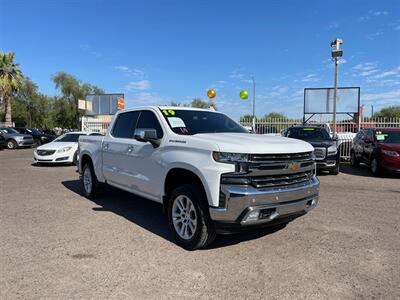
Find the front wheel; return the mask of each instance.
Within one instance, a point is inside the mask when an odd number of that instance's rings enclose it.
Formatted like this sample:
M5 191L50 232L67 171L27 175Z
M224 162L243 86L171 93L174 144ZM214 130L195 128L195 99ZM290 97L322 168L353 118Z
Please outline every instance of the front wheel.
M205 247L215 239L216 235L215 227L210 218L208 213L207 206L203 202L201 197L205 197L204 193L195 185L191 184L185 184L178 187L172 192L168 206L168 219L170 227L178 244L188 250L194 250Z
M73 159L73 165L74 165L78 166L79 160L79 154L77 150L74 154Z
M17 148L17 144L16 141L10 139L10 140L7 141L7 148L10 149L15 149Z
M82 180L84 192L86 197L90 199L94 198L95 197L101 192L102 184L98 182L97 178L95 174L91 163L86 163L83 168L83 173Z
M351 154L350 159L350 163L352 167L358 167L359 165L359 163L356 156L354 151L352 151Z
M334 169L330 171L330 174L333 175L338 175L340 171L340 167L338 162Z
M370 164L371 173L375 176L377 176L381 175L381 171L378 161L375 157L373 157Z

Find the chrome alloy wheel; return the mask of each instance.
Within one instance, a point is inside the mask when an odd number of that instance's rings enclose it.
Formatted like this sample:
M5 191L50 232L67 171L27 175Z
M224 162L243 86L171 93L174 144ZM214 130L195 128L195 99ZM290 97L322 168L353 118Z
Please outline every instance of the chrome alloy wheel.
M89 194L91 193L92 189L92 176L90 167L87 167L84 172L83 176L83 180L85 191Z
M179 196L175 198L173 203L172 210L172 219L176 233L183 239L187 240L191 239L194 235L196 231L197 227L197 215L196 210L193 203L187 196L183 195L179 195Z

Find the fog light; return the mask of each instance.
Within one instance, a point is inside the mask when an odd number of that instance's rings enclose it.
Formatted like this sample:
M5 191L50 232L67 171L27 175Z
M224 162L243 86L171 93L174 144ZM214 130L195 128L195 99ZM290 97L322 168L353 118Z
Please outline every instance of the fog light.
M253 221L258 220L259 216L259 211L258 210L250 212L246 219L246 221Z

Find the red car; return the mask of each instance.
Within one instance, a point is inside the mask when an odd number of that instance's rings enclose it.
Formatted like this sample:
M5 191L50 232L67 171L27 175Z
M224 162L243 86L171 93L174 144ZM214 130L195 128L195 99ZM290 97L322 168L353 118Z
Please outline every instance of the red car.
M374 128L376 129L367 128L360 131L353 140L353 144L351 152L351 157L350 161L352 166L358 166L360 162L370 165L371 171L374 175L378 175L384 171L400 174L400 128Z

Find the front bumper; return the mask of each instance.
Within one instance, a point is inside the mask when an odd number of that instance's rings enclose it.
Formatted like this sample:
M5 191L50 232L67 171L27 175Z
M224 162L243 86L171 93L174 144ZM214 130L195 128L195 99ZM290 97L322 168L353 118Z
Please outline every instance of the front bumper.
M57 152L51 155L44 155L42 156L38 155L37 151L34 151L34 162L37 163L72 163L73 161L73 159L74 153L67 152L65 153L57 153Z
M318 170L325 170L327 171L335 169L339 163L339 161L340 159L338 154L336 152L335 154L326 156L325 158L320 160L316 160L316 165Z
M319 181L314 175L308 184L283 189L263 190L255 188L251 186L229 185L221 184L221 193L225 198L226 204L226 208L222 208L210 207L210 216L213 221L220 223L229 223L238 224L244 226L269 223L288 216L296 214L303 214L316 207L318 201L319 187Z
M381 158L380 165L384 170L390 173L393 173L400 174L400 157L399 157L386 156Z
M32 139L28 139L30 140L16 140L16 142L19 148L20 147L30 147L34 145L34 140Z

